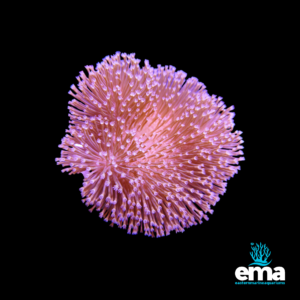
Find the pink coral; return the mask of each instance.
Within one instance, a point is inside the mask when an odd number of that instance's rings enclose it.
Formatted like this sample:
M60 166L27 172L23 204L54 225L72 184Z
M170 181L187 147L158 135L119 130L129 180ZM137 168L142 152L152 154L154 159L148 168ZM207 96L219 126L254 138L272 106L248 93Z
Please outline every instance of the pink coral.
M102 63L98 63L96 70L91 66L86 66L89 76L80 71L78 90L73 84L69 93L75 98L70 103L70 125L60 147L64 149L61 153L61 158L57 158L58 164L69 167L62 170L71 174L84 173L84 182L81 191L85 204L100 212L99 216L123 228L128 228L128 233L137 234L138 230L154 237L169 235L172 230L183 232L185 228L202 222L202 218L208 220L207 212L214 213L210 206L219 201L219 194L223 195L226 190L226 181L239 171L238 161L244 160L244 157L234 157L243 155L241 131L231 132L234 126L233 119L233 106L226 109L221 97L209 96L204 85L195 78L190 78L184 83L186 75L183 71L176 72L173 66L163 68L159 64L157 69L152 68L146 59L144 68L140 69L139 64L140 60L135 59L133 54L128 55L117 52L114 56L105 58Z

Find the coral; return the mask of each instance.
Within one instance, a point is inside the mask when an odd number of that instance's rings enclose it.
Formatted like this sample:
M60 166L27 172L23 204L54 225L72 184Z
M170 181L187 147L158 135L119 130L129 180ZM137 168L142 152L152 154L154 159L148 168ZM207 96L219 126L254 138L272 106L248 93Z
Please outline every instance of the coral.
M221 97L211 96L207 93L205 85L192 77L185 82L186 73L180 71L176 72L173 66L163 68L159 64L157 69L151 68L147 59L143 68L138 67L140 60L134 59L134 54L128 55L117 52L113 57L105 57L102 63L98 63L95 71L94 66L86 66L88 76L80 72L78 88L72 84L69 94L76 98L69 102L70 124L66 135L59 146L64 150L56 161L66 168L62 170L74 174L81 173L85 176L83 186L80 190L85 204L91 206L90 211L96 209L104 220L123 228L128 228L128 233L136 234L139 230L149 236L156 237L167 235L173 230L182 232L185 228L202 222L202 218L208 220L207 213L213 214L212 208L219 200L219 194L223 195L226 190L226 181L241 169L237 162L244 160L242 149L241 131L232 132L234 126L233 119L233 105L227 109Z

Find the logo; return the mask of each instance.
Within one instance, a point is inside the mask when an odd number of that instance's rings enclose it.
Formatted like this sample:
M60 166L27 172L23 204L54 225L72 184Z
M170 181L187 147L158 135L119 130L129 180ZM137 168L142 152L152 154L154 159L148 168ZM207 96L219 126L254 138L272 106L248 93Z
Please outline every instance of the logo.
M267 266L273 261L269 259L271 252L267 246L260 243L254 246L254 243L251 243L251 247L252 251L250 251L250 255L253 261L253 262L248 265L248 268L242 266L237 268L235 272L235 276L238 281L234 284L254 284L252 285L259 284L265 284L269 285L280 284L285 284L285 268L278 266L273 269ZM257 277L257 281L253 281L255 277ZM264 277L265 277L267 281L264 281ZM255 265L257 267L251 267Z
M261 242L259 246L257 243L255 247L251 246L253 252L250 252L250 254L252 258L254 261L255 262L249 265L254 265L265 266L269 265L271 261L269 262L267 262L267 260L271 253L266 245L262 245ZM254 243L251 243L251 245L254 245Z

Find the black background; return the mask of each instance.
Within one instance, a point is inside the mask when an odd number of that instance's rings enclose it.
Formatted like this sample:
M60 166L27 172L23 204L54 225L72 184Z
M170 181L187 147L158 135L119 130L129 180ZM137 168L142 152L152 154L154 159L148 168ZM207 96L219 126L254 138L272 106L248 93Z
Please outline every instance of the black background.
M250 242L266 244L272 253L270 267L283 266L286 271L286 287L289 283L291 267L288 262L288 246L296 240L288 234L287 198L283 173L277 169L282 162L279 153L281 146L274 142L280 136L278 118L274 118L276 103L280 97L280 88L276 79L279 65L271 54L274 44L271 35L259 35L249 27L245 27L240 31L233 27L223 31L217 30L205 35L205 29L182 32L160 32L159 38L153 29L141 35L130 31L123 32L121 25L118 32L100 30L91 34L87 25L84 35L80 32L73 35L63 28L49 31L48 37L37 50L43 57L43 63L47 69L47 87L44 93L47 103L45 115L43 134L46 145L43 160L48 165L43 181L43 196L40 201L46 204L41 214L40 249L46 250L42 262L46 261L58 278L73 276L83 284L95 286L130 281L131 287L137 284L153 289L169 285L174 290L177 285L192 286L200 296L201 289L207 287L212 292L220 287L227 289L239 290L247 287L235 286L236 279L234 273L237 267L249 265L252 261L250 253ZM77 83L76 78L86 65L95 65L107 55L112 55L116 52L136 53L135 57L141 60L140 66L144 66L144 59L148 59L152 67L170 65L187 72L187 78L195 77L206 85L208 93L223 97L226 106L235 105L234 130L242 130L245 161L240 162L241 170L228 181L227 190L215 207L209 221L186 229L184 233L172 232L169 237L151 238L142 234L130 235L125 230L110 226L98 217L98 212L90 213L81 200L79 189L82 185L83 176L61 173L62 167L56 165L55 158L60 156L59 144L68 126L68 103L72 98L68 93L71 85Z

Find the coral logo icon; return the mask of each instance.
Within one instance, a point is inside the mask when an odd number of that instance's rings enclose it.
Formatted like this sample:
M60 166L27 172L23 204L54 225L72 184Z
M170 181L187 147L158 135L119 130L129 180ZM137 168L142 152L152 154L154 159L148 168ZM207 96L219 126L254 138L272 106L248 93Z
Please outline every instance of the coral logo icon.
M253 251L254 252L250 252L251 258L255 261L249 265L254 265L265 266L269 265L271 261L269 262L267 262L267 260L271 253L266 245L262 245L260 242L260 245L256 244L257 245L253 247L254 243L251 243L251 247Z
M237 268L235 272L235 276L238 281L234 284L245 285L260 285L264 284L266 285L285 284L285 268L278 266L272 269L268 265L273 261L269 259L271 252L267 246L260 243L254 246L254 243L251 243L251 248L250 255L253 261L253 262L248 265L248 268L242 266ZM257 277L257 281L255 281L255 277Z

